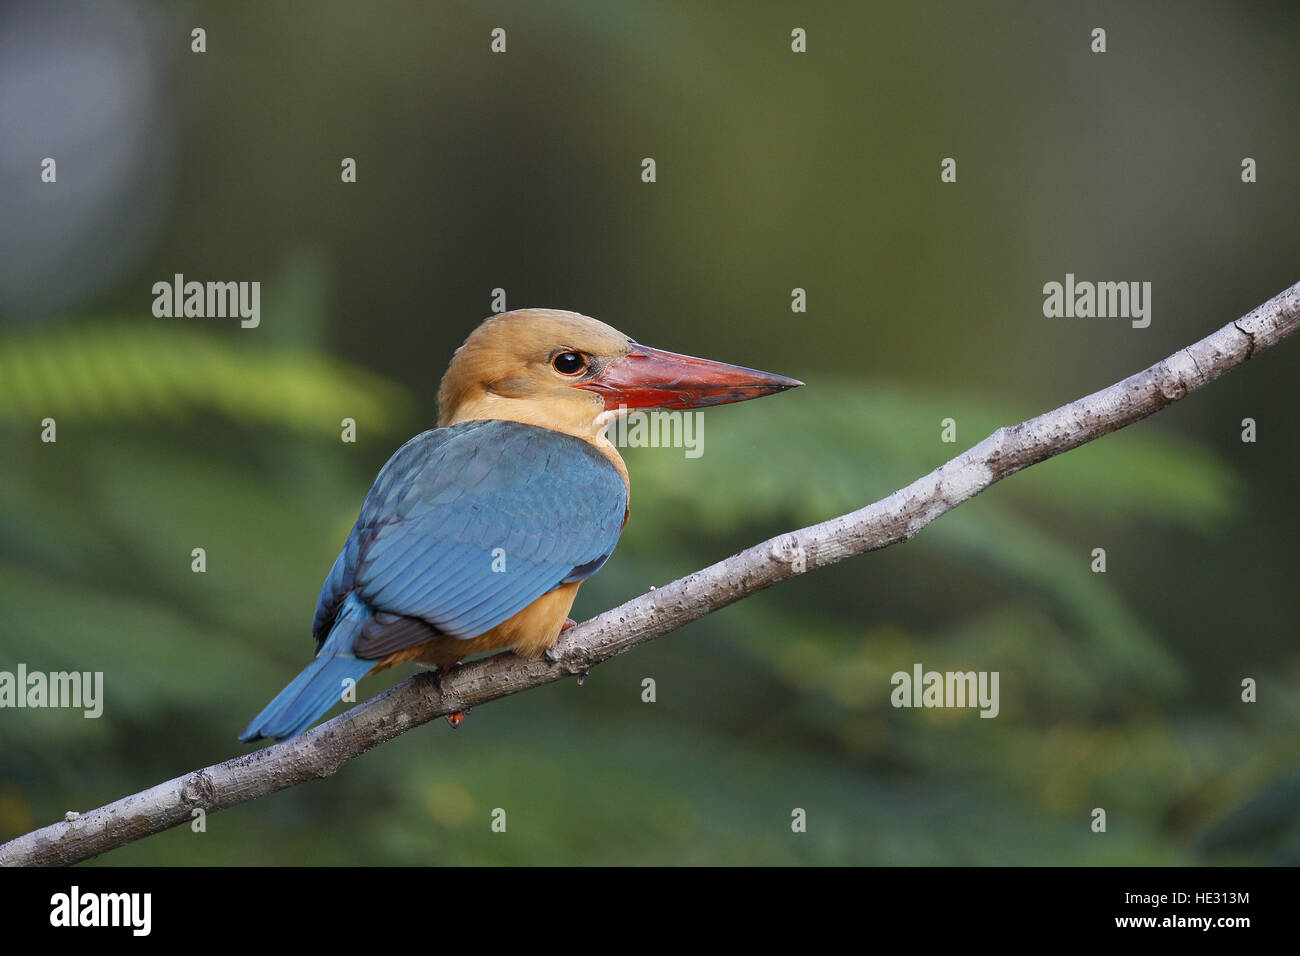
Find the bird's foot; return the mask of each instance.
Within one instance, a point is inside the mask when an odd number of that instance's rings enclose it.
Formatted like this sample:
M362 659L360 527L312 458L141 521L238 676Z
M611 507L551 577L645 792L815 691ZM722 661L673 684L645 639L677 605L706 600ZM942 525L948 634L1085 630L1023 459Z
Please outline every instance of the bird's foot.
M461 661L456 661L448 665L440 665L434 674L434 682L441 694L443 688L443 681L445 676L461 666ZM446 715L446 720L453 729L459 728L467 714L471 712L473 708L468 708L462 711L456 711Z
M543 650L543 658L550 663L555 663L560 660L560 656L556 651L554 646ZM576 626L577 622L570 618L566 618L560 629L560 634Z
M443 681L448 674L461 666L461 661L455 661L449 664L439 665L434 672L434 683L441 693L443 689Z

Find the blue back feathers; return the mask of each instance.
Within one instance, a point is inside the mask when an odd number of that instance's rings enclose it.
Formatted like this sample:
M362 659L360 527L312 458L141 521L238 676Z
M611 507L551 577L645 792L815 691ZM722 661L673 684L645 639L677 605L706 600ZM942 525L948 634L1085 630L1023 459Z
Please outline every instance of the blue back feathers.
M396 648L422 642L438 633L470 639L500 624L563 583L580 580L598 570L613 550L623 526L627 503L626 485L612 463L582 439L520 423L493 420L468 422L425 432L402 445L381 471L364 500L359 517L322 588L312 629L320 648L316 660L253 721L240 739L291 736L309 725L338 699L342 677L365 674L374 661Z

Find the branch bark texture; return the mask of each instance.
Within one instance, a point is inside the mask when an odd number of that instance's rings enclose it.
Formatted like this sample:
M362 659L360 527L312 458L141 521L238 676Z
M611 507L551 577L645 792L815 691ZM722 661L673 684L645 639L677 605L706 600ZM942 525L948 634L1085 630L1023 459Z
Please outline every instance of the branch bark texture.
M931 522L1011 474L1145 418L1202 387L1281 341L1300 327L1300 286L1299 282L1236 321L1129 378L1028 421L1004 428L906 487L862 509L775 537L594 617L562 634L555 651L558 661L528 661L506 653L470 663L448 674L439 687L430 673L422 673L295 738L170 780L86 813L23 835L0 847L0 865L63 865L85 860L135 840L190 821L196 808L209 814L337 771L343 764L387 740L436 718L574 675L781 581L856 555L908 540Z

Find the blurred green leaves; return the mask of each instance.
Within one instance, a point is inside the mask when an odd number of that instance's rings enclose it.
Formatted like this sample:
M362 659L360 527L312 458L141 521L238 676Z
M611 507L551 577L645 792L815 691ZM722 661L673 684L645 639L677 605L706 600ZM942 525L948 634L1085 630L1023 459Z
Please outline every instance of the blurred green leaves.
M366 433L385 435L410 422L414 406L407 390L357 366L331 357L321 348L328 281L324 257L306 248L288 257L270 284L263 327L244 331L235 319L152 318L105 317L8 334L0 339L0 424L17 425L51 417L60 423L128 424L192 422L206 415L222 416L242 426L275 428L312 437L338 437L343 417L353 418Z
M0 343L0 415L10 427L52 416L58 422L186 421L211 412L248 426L270 426L314 436L338 435L342 417L351 417L383 432L410 418L410 403L404 391L361 369L316 353L292 348L268 349L252 340L231 319L218 336L201 330L196 324L223 320L159 319L143 326L140 320L112 319L6 336Z

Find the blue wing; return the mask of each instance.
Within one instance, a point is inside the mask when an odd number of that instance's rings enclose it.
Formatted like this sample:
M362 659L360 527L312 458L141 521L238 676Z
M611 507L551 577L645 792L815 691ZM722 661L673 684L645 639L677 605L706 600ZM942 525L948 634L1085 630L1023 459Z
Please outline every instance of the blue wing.
M621 532L627 505L626 485L614 465L584 440L545 429L508 421L476 421L425 432L405 444L383 468L365 499L357 522L322 589L313 630L319 643L325 639L347 594L356 593L376 614L356 643L356 655L372 659L440 634L470 639L503 622L555 587L593 574L611 554Z

